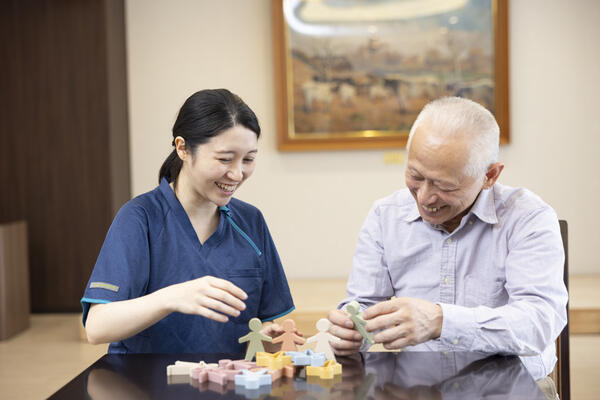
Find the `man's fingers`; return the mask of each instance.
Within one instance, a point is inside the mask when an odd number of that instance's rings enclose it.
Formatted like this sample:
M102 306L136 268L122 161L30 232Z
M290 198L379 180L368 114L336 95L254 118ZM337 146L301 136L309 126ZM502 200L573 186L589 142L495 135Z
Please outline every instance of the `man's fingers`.
M211 286L216 287L230 293L232 295L242 300L246 300L248 296L244 291L232 283L226 280L218 278L212 277L209 282Z
M336 355L349 355L357 353L360 349L361 345L361 342L347 341L343 340L343 341L332 343L332 347Z
M383 330L379 332L374 335L374 340L378 343L383 343L384 345L392 343L398 340L398 339L402 339L406 337L409 333L406 324L402 324L400 325L391 327Z
M335 326L336 325L347 328L352 329L354 325L345 311L341 310L333 310L328 313L328 318L331 323Z
M378 315L387 314L391 313L399 309L399 303L398 305L400 299L394 299L392 300L384 301L367 308L363 313L363 317L365 320L372 319Z
M374 331L387 328L391 326L394 326L404 322L404 318L401 316L400 312L395 312L388 314L383 314L369 320L365 326L368 331Z
M329 330L331 334L341 339L346 340L350 340L359 341L363 339L360 333L352 329L347 329L336 325L332 325Z
M408 346L413 344L408 337L403 337L395 340L391 342L383 344L384 348L388 350L394 350L401 349Z

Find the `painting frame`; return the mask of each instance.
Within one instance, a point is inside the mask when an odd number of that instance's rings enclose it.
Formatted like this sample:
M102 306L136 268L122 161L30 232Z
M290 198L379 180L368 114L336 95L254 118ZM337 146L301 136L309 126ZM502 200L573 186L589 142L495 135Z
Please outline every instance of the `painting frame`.
M277 138L277 147L279 151L312 151L374 149L401 149L405 147L408 136L408 129L385 132L367 129L350 132L338 132L296 133L294 123L294 89L292 85L291 58L289 44L289 28L285 23L283 8L284 0L271 0L272 14L276 120ZM510 139L509 122L509 87L508 64L508 0L489 0L492 14L493 50L493 85L494 113L500 128L500 144L508 144Z

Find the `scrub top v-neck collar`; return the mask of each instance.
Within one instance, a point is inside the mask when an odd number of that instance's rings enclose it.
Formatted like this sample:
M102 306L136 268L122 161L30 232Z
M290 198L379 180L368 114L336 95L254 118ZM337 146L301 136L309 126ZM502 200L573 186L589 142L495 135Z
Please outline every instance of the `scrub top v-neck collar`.
M160 189L177 221L180 223L186 235L194 242L196 247L200 253L204 253L210 249L215 247L220 243L224 236L225 226L226 221L222 214L222 212L219 208L219 224L215 232L202 244L199 239L185 210L175 194L166 178L162 178L160 185Z

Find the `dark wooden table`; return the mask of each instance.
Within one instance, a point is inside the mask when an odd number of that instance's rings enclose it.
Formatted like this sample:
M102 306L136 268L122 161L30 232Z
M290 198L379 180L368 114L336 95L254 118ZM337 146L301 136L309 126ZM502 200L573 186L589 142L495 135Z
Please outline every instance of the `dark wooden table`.
M402 352L398 353L365 353L352 358L338 357L343 366L342 375L330 381L312 377L306 378L302 368L297 368L297 376L290 378L283 377L271 385L255 390L246 390L230 382L225 387L209 382L201 383L187 376L166 377L166 367L178 360L215 362L221 358L240 359L241 355L211 354L161 354L105 355L49 398L51 399L232 399L386 399L417 399L422 400L475 399L479 398L545 400L544 396L518 357L487 356L475 353Z

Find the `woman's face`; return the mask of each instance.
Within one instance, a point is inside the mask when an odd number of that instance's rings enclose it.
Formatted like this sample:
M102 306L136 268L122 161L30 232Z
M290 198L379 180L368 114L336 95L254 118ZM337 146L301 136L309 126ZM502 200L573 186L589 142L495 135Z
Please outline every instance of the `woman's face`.
M198 146L192 156L186 152L180 174L186 175L184 180L189 187L184 189L191 192L198 201L207 200L219 206L223 206L229 203L230 199L243 182L253 173L257 151L257 134L241 125L237 125L224 131L207 142Z

